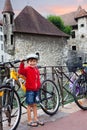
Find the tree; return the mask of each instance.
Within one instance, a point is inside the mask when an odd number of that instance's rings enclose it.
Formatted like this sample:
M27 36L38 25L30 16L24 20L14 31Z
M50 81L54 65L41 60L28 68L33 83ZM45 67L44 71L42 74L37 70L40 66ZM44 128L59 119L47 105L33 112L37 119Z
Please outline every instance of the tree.
M62 17L52 15L48 15L50 16L47 16L47 19L51 22L62 31L70 35L71 33L72 28L70 26L66 26L65 27L64 22L61 18Z
M71 35L71 33L72 27L71 27L67 25L66 27L65 25L64 32L66 33L70 35Z

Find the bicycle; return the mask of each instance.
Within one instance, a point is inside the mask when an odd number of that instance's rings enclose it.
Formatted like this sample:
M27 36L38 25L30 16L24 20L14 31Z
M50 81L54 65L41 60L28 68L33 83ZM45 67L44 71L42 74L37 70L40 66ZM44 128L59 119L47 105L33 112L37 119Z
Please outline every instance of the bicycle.
M8 71L8 72L7 76L4 76L3 84L0 87L0 95L2 99L2 120L3 130L15 130L17 127L20 121L22 112L22 105L25 109L26 107L25 100L25 96L21 97L20 97L19 92L20 89L24 87L24 84L25 80L23 76L19 75L15 68L14 64L15 64L21 61L19 59L18 61L6 62L1 65L3 69L1 70L6 73L6 71L4 71L7 67ZM49 115L53 115L58 111L60 100L59 92L56 85L53 81L49 80L44 80L41 86L39 97L39 103L43 111ZM20 99L21 98L23 98L22 102ZM10 68L9 66L10 64ZM10 71L10 75L9 73ZM11 69L12 68L14 69ZM23 80L20 80L21 79Z
M69 77L62 69L63 68L58 68L54 67L54 71L57 76L58 82L59 87L58 87L60 91L60 95L64 96L61 89L66 90L64 91L68 94L65 96L65 99L62 99L62 103L64 103L67 97L70 95L72 96L75 102L78 106L79 107L84 110L87 110L87 67L85 67L80 64L78 67L78 65L74 66L69 66L71 70L69 71L72 72L73 72L76 77L76 78L73 82L71 79L72 76ZM73 85L72 89L70 88L69 88L69 83L72 83L72 87ZM63 78L64 77L68 80L66 81L67 82L63 81Z

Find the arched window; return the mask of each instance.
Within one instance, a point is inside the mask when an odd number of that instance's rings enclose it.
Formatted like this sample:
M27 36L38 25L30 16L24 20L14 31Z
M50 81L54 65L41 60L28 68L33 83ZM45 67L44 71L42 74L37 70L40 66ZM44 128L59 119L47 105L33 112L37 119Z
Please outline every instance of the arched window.
M7 44L7 35L4 35L4 43Z
M39 60L40 58L39 52L36 52L36 54L38 57Z
M11 13L10 18L10 24L13 24L13 15Z
M4 13L3 18L4 23L7 23L7 19L5 14Z
M11 35L11 45L13 45L13 35Z
M82 38L86 37L82 34L81 37Z

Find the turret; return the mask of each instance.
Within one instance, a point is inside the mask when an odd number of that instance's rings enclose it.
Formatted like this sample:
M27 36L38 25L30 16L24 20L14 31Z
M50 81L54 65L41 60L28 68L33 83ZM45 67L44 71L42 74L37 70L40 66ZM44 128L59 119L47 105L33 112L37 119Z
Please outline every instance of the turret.
M13 32L14 18L14 14L12 6L10 0L6 0L5 3L4 8L2 12L3 16L3 28L4 38L4 42L5 52L11 55L14 55L14 47Z

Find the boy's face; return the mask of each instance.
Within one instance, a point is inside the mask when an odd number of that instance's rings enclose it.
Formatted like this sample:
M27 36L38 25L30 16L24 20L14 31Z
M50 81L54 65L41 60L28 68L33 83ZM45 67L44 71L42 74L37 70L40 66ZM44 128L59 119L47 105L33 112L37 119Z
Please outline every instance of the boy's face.
M37 64L37 60L35 59L29 59L28 62L29 66L35 67Z

